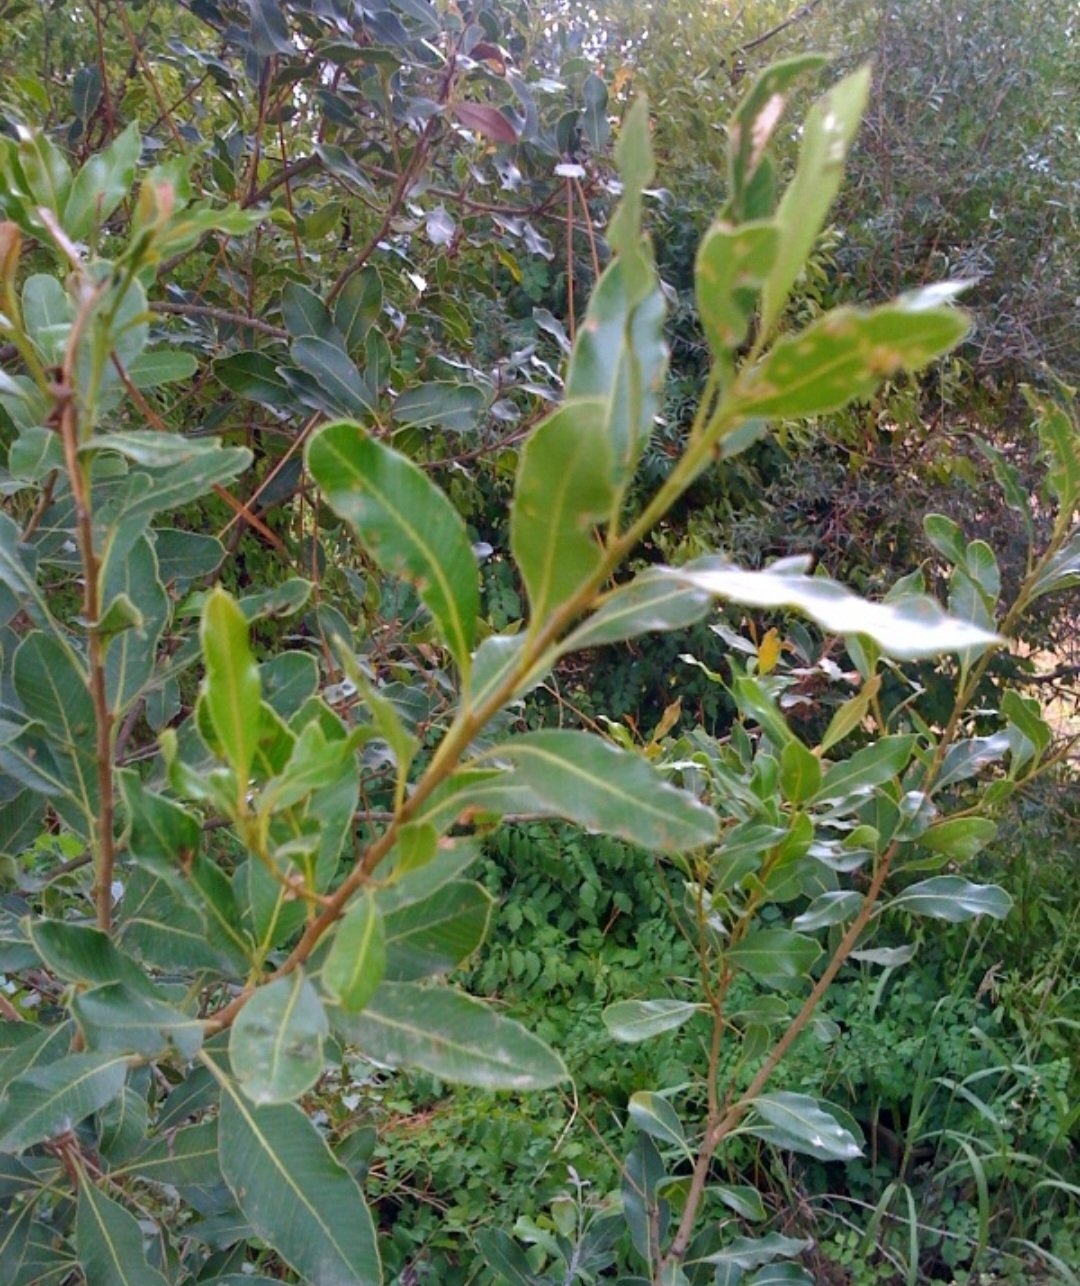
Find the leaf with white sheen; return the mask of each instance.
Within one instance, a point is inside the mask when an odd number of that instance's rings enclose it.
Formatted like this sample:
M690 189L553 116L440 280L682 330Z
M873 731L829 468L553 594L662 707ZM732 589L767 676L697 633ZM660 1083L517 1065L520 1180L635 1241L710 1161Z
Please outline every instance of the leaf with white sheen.
M918 659L975 646L986 646L1001 642L995 634L948 615L930 598L915 595L890 602L874 603L864 599L828 578L802 574L789 559L765 571L747 571L718 558L705 558L678 568L664 569L664 573L677 582L698 587L722 599L744 606L764 608L791 608L800 610L829 632L843 635L862 634L872 637L887 654L902 659Z
M677 1146L686 1152L687 1143L682 1124L670 1103L661 1095L648 1092L636 1092L631 1097L628 1104L629 1118L644 1132L663 1143Z
M576 823L590 831L615 835L650 849L668 852L690 849L714 841L718 823L714 813L689 793L672 786L641 756L620 750L592 733L552 730L527 734L496 746L492 753L510 761L531 793L548 812Z
M741 968L765 985L781 987L807 975L821 952L821 947L815 939L781 928L754 929L724 953L728 964Z
M461 670L467 673L479 609L479 576L476 560L462 519L449 500L411 461L368 436L360 426L343 421L325 426L312 440L307 451L308 466L331 508L355 528L369 553L386 573L406 579L415 586Z
M299 968L290 973L258 988L243 1007L230 1033L229 1053L233 1070L245 1093L256 1105L294 1101L314 1084L324 1069L323 1045L329 1029L325 1012L317 992Z
M732 1267L744 1271L749 1271L777 1259L789 1258L811 1248L813 1241L790 1238L778 1233L771 1233L762 1238L736 1237L723 1249L707 1256L705 1261L726 1268Z
M712 595L707 591L678 583L662 573L650 569L605 596L599 607L560 645L560 653L565 653L622 641L647 633L683 629L702 619L712 607Z
M73 1054L27 1073L11 1082L0 1102L0 1152L18 1152L68 1129L104 1106L120 1092L127 1074L128 1055L102 1054Z
M625 1043L637 1043L668 1031L674 1030L686 1023L701 1008L694 1003L664 998L650 1000L617 1002L606 1007L602 1014L602 1020L609 1033L615 1040Z
M1013 900L1007 892L998 886L974 884L958 876L945 875L931 878L908 887L888 904L888 909L905 911L957 924L984 914L996 919L1005 919L1012 908Z
M784 1149L811 1155L823 1160L851 1160L863 1153L857 1138L815 1099L806 1095L786 1092L758 1096L753 1103L755 1116L745 1131Z
M223 1080L218 1132L222 1172L253 1232L275 1249L310 1286L381 1286L382 1276L373 1223L361 1191L346 1169L334 1158L323 1136L302 1110L293 1104L253 1107L228 1080Z
M338 1012L332 1016L337 1034L372 1059L393 1066L419 1067L447 1081L487 1089L531 1090L549 1087L569 1078L563 1061L546 1044L515 1021L493 1013L482 1001L451 989L408 983L383 983L362 1013L352 1016Z
M99 1190L85 1174L79 1189L75 1231L75 1241L79 1264L86 1278L86 1286L168 1286L167 1279L147 1262L143 1233L138 1221L129 1211Z
M565 403L532 432L521 453L510 523L511 550L526 584L534 622L542 621L577 592L600 569L602 555L595 528L609 517L617 493L613 482L613 454L605 423L607 405L596 398Z
M234 768L241 793L246 791L260 735L261 687L258 666L250 649L247 620L241 608L227 592L218 587L213 590L204 605L200 635L206 665L205 698L208 715L230 765Z

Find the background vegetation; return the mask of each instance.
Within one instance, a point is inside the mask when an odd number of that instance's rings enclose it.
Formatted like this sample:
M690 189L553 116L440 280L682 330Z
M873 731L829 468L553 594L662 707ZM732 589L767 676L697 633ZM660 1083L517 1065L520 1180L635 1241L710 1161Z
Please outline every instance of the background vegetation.
M293 834L269 828L280 861L322 863L326 896L394 818L456 717L455 650L419 576L396 576L304 454L326 421L359 420L449 497L480 563L477 641L521 638L534 616L510 514L525 441L569 390L565 361L617 244L615 147L632 100L646 94L656 178L623 173L655 251L670 362L624 504L630 522L686 459L720 353L694 272L715 213L736 199L725 124L766 65L819 50L833 61L806 67L772 140L780 186L795 174L808 110L824 89L870 60L874 76L839 198L792 286L777 334L944 279L965 278L973 326L948 354L901 363L873 392L812 417L781 410L696 477L628 557L627 574L720 552L752 570L798 553L874 600L916 569L958 617L1023 637L1023 648L892 666L830 628L750 604L565 655L494 717L486 735L582 729L649 760L724 814L723 862L754 855L728 888L684 859L516 807L504 827L457 828L459 914L449 944L425 921L411 939L496 1017L513 1016L562 1056L524 1096L459 1079L439 1061L364 1056L364 1043L309 1030L328 1066L291 1095L367 1198L385 1281L416 1282L1074 1282L1080 1257L1080 1016L1076 777L1076 421L1067 388L1080 377L1080 32L1071 0L720 5L426 0L51 4L6 0L0 61L3 489L0 994L0 1281L347 1280L280 1243L218 1162L215 1022L286 959L311 918L261 885L242 799L210 793L237 693L221 676L233 656L258 661L263 705L321 746ZM900 808L928 764L968 755L937 795L948 837L920 848L917 809L900 884L962 874L975 909L889 913L865 959L842 961L827 1004L785 1053L768 1090L831 1103L829 1150L761 1123L707 1150L716 1084L743 1095L823 967L797 960L784 984L746 969L724 984L724 1021L739 1039L711 1049L705 1007L724 960L706 911L745 932L784 932L821 894L865 894L873 866L838 887L752 885L809 814L822 843L868 820L777 784L782 749L794 742L844 762L901 733L921 737L919 754L864 789ZM128 309L101 322L93 433L118 435L90 478L104 599L88 611L78 467L63 455L63 419L90 383L71 335L79 282ZM124 653L107 730L44 636L49 619L72 657ZM668 1252L703 1155L706 1182L688 1278ZM132 1048L116 1041L140 999L119 991L133 957L159 984ZM616 1044L622 1003L673 1005L649 1042ZM63 1063L61 1122L27 1090ZM123 1088L78 1098L73 1077L108 1075L123 1054ZM327 711L377 732L345 751ZM112 782L94 785L94 737L105 735ZM848 919L805 926L834 951ZM195 1018L205 1025L207 1063L184 1038ZM186 935L208 940L194 965L177 944Z

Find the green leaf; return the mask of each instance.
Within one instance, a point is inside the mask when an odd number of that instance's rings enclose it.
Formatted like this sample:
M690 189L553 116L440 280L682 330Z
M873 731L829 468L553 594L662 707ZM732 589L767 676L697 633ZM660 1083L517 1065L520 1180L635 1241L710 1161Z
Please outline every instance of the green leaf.
M82 985L99 986L114 983L123 983L144 995L154 995L154 987L142 968L114 945L109 935L91 925L28 917L24 922L36 952L51 972L64 980Z
M762 571L745 571L719 558L707 557L678 568L662 568L662 573L676 582L693 586L740 605L763 608L797 608L830 632L845 635L869 635L889 655L903 659L917 659L974 646L984 646L1001 641L993 633L945 614L933 600L919 596L903 597L895 601L871 603L826 577L805 575L803 560L785 560Z
M569 1078L562 1060L545 1043L512 1020L492 1013L481 1001L445 987L393 982L383 983L362 1013L355 1015L333 1014L336 1033L376 1061L394 1066L419 1067L449 1082L485 1089L528 1090L546 1088Z
M804 122L796 172L778 206L776 220L780 235L776 261L763 288L761 328L767 334L771 332L780 316L791 288L811 251L842 181L845 160L866 106L870 83L870 68L863 67L834 85L812 108Z
M455 880L448 883L428 898L405 905L387 915L385 920L386 978L395 982L413 981L430 975L447 972L461 964L480 946L486 936L493 903L491 895L481 886L473 882Z
M1064 514L1072 513L1080 500L1080 431L1065 410L1048 397L1042 396L1029 387L1023 389L1028 404L1036 414L1036 425L1042 447L1049 463L1047 478L1050 488Z
M343 421L324 427L308 444L308 467L331 507L355 527L362 541L384 571L413 582L461 670L468 671L479 609L479 575L464 523L445 495L409 460L368 436L360 427Z
M298 367L316 380L321 394L321 401L329 415L351 416L363 419L376 408L368 387L356 366L342 348L327 340L310 336L296 340L289 350Z
M222 1099L219 1120L219 1148L222 1172L240 1208L256 1235L273 1247L309 1286L381 1286L382 1276L373 1223L359 1187L331 1152L322 1134L295 1104L254 1107L247 1102L229 1081L222 1079Z
M167 1279L148 1263L144 1246L144 1235L137 1219L122 1206L103 1194L84 1172L79 1188L75 1228L75 1243L80 1267L85 1275L87 1286L168 1286Z
M780 1148L813 1156L823 1160L850 1161L863 1153L858 1139L815 1099L803 1094L787 1092L776 1092L760 1096L753 1101L754 1118L745 1131Z
M725 951L725 959L732 966L746 970L750 975L768 986L783 987L798 979L807 977L811 968L821 953L821 947L815 939L781 928L752 930L740 941Z
M958 863L966 862L972 858L994 839L997 833L997 825L987 817L954 817L936 823L918 835L917 842L920 847L941 854Z
M72 1012L84 1033L88 1049L106 1053L134 1053L147 1060L158 1059L171 1044L184 1062L189 1062L196 1056L202 1044L203 1026L201 1021L123 983L112 983L78 994L72 1002Z
M592 614L568 636L559 649L561 654L622 641L647 633L683 629L705 618L712 605L712 594L695 587L680 584L664 574L650 569L604 596Z
M204 605L200 635L206 666L204 693L208 715L228 762L235 772L240 793L245 795L259 739L261 692L258 667L249 645L247 620L243 611L226 591L218 587L211 592Z
M323 985L328 993L346 1013L355 1013L362 1010L374 994L386 971L387 952L383 918L374 897L364 893L352 905L335 931L322 973Z
M602 1020L609 1033L615 1040L625 1043L638 1043L659 1034L679 1028L700 1010L700 1006L690 1002L662 998L650 1000L617 1002L606 1007L602 1014Z
M609 516L614 500L612 445L605 431L606 408L602 402L592 400L568 403L555 412L531 434L521 454L511 518L511 548L528 590L534 627L545 620L596 575L602 563L602 553L594 528Z
M744 1286L815 1286L814 1280L804 1268L794 1263L774 1263L762 1267L744 1282Z
M503 1279L512 1286L546 1286L546 1279L534 1274L524 1253L507 1233L500 1229L484 1229L476 1235L475 1240L478 1249L486 1262Z
M438 428L454 432L467 432L481 427L481 416L488 399L488 393L480 386L446 381L433 381L408 388L397 397L393 404L393 417L396 425Z
M944 515L932 513L923 517L923 529L931 545L953 565L961 565L965 562L966 544L962 530L956 522Z
M709 1187L709 1193L718 1197L722 1203L750 1222L762 1222L766 1217L766 1210L760 1193L757 1188L746 1185L717 1184Z
M312 1087L325 1068L323 1046L329 1030L327 1018L318 994L299 968L289 974L257 988L245 1004L231 1030L229 1046L230 1060L241 1089L257 1105L291 1102Z
M73 305L57 278L44 274L34 274L27 278L22 293L23 320L27 331L47 364L60 365L63 361L70 333L73 315Z
M147 537L141 534L129 544L115 533L108 543L101 569L101 601L106 605L98 624L100 632L104 632L110 615L122 604L137 605L138 614L131 626L108 640L105 662L106 692L110 709L118 716L126 712L157 674L159 644L171 612L171 600L159 576L156 550Z
M101 227L128 193L134 182L142 144L137 123L133 122L104 149L91 155L77 175L72 185L64 208L62 223L67 235L77 241L87 240L96 229Z
M816 415L840 409L853 401L870 397L883 381L903 371L917 370L953 348L964 336L970 326L966 315L951 308L929 305L920 293L871 310L848 307L836 308L797 334L780 338L758 365L739 378L726 409L735 417L796 417Z
M736 1237L723 1249L705 1257L704 1262L716 1264L719 1270L734 1268L744 1271L749 1271L778 1259L789 1259L811 1248L814 1243L808 1239L794 1239L778 1233L771 1233L760 1239ZM718 1272L717 1281L729 1281Z
M778 227L769 221L735 227L718 220L709 229L699 244L695 269L695 288L698 312L704 332L714 354L721 359L729 357L746 339L759 292L773 266L780 242Z
M822 769L820 760L798 740L793 738L785 744L781 752L779 783L782 795L786 801L794 805L799 805L813 798L821 786L822 778Z
M887 904L887 909L904 911L954 923L959 923L985 914L995 919L1005 919L1011 910L1013 901L1007 892L998 886L973 884L959 876L946 875L934 877L910 886Z
M848 921L857 914L863 903L862 895L854 891L828 891L817 896L804 911L791 921L792 927L798 931L811 932L821 928Z
M826 769L822 785L813 802L838 800L854 795L862 795L900 775L908 766L918 738L913 734L899 734L881 738L846 759L829 765Z
M658 1094L647 1092L636 1092L629 1098L628 1109L630 1118L638 1128L663 1143L674 1145L687 1152L688 1148L686 1139L680 1120L668 1101Z
M0 1103L0 1152L20 1152L35 1144L64 1132L104 1106L120 1092L126 1078L128 1057L111 1054L73 1054L32 1070L10 1082Z
M128 378L137 389L149 389L190 379L197 369L197 362L193 354L175 349L156 349L152 351L144 351L127 369Z
M363 344L371 328L382 314L383 294L382 282L377 269L369 264L349 278L334 304L333 320L336 327L343 337L346 352L353 354Z
M288 383L279 372L279 363L263 352L255 351L241 351L212 361L213 374L225 387L239 396L272 407L283 407L291 404L292 396Z
M715 841L717 826L716 814L689 794L668 784L644 758L618 749L594 734L572 731L552 730L527 734L496 746L489 754L511 761L517 770L515 774L548 814L565 817L591 831L619 836L643 847L666 852L682 851Z

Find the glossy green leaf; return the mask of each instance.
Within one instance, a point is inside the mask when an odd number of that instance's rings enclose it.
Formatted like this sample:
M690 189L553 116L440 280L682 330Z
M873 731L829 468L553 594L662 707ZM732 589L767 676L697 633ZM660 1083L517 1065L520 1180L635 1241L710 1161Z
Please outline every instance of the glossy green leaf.
M648 570L605 596L594 612L569 635L560 647L560 653L565 653L622 641L647 633L683 629L704 618L712 606L712 595L691 585L680 584L661 572Z
M606 406L600 401L568 402L532 432L521 454L511 518L511 550L526 584L534 623L544 620L596 576L603 558L594 527L608 518L615 499L612 445L605 431Z
M1045 594L1075 587L1080 583L1080 532L1078 532L1045 562L1032 587L1032 598L1040 597Z
M75 1242L80 1266L86 1278L86 1286L168 1286L167 1279L148 1263L144 1243L144 1235L137 1218L121 1205L101 1192L89 1176L84 1175L79 1190L75 1227Z
M630 1098L628 1105L629 1117L638 1128L664 1144L675 1145L684 1151L688 1150L686 1137L678 1116L666 1098L652 1092L635 1092Z
M317 1128L295 1104L254 1107L228 1081L223 1081L219 1128L219 1149L223 1175L253 1231L280 1254L310 1286L381 1286L382 1274L372 1220L358 1185L334 1157Z
M109 615L121 602L137 605L138 615L132 626L108 640L105 662L106 691L110 709L118 716L126 712L155 676L157 671L159 643L170 617L172 603L159 575L155 548L146 536L140 534L131 544L118 538L110 542L101 569L101 595L105 608L98 629L103 632Z
M478 1249L490 1268L494 1269L500 1278L514 1286L540 1286L543 1280L534 1273L525 1254L511 1237L501 1229L485 1228L476 1235L475 1240Z
M815 1286L814 1280L806 1270L798 1264L779 1262L763 1266L752 1274L750 1278L744 1280L742 1286Z
M383 299L382 283L377 268L369 264L349 278L334 304L333 319L335 325L343 337L346 351L352 355L364 342L368 333L381 316Z
M743 969L760 982L770 986L783 987L798 979L807 977L811 968L821 953L821 947L815 939L781 928L769 929L754 929L737 943L726 950L725 958L731 966Z
M72 1002L72 1012L84 1034L87 1048L99 1052L127 1052L151 1060L160 1057L171 1045L184 1062L194 1059L202 1043L203 1026L200 1020L124 983L112 983L80 993Z
M780 234L776 259L762 292L762 330L770 333L780 316L792 286L812 249L841 183L845 161L866 105L870 82L870 68L863 67L834 85L811 109L804 122L796 172L778 206L775 219Z
M904 911L954 923L959 923L984 914L996 919L1005 919L1011 910L1013 901L1007 892L998 886L974 884L958 876L945 875L931 878L910 886L888 903L888 909Z
M663 571L675 581L703 589L718 597L746 606L765 608L794 608L803 612L829 632L845 635L864 634L875 640L886 654L903 659L917 659L974 646L987 646L1001 641L991 632L945 614L934 600L916 595L889 602L873 603L861 598L826 577L805 575L798 560L787 560L761 572L746 571L717 558L705 558L677 569L668 568Z
M784 798L791 804L799 805L813 798L821 786L822 770L820 759L796 739L791 739L781 750L779 784Z
M17 1152L65 1131L100 1109L120 1092L127 1074L127 1056L94 1053L69 1055L27 1072L9 1083L0 1104L0 1152Z
M791 921L792 927L799 932L811 932L821 928L849 921L857 914L863 903L863 895L851 890L841 890L824 892L814 899L806 909Z
M96 228L101 227L128 193L134 183L141 147L141 140L137 123L133 121L103 149L91 155L76 175L64 206L62 224L68 236L77 241L87 240Z
M625 1043L637 1043L682 1026L701 1009L696 1003L663 998L650 1000L617 1002L606 1007L602 1014L602 1020L609 1033L615 1040Z
M815 802L844 799L849 796L867 794L874 788L899 776L906 768L911 759L917 740L915 734L899 734L883 737L844 760L840 760L826 768L822 785L815 797Z
M759 1096L753 1103L753 1119L745 1131L782 1149L799 1152L825 1160L849 1161L863 1153L859 1140L815 1099L803 1094L787 1092L776 1092Z
M476 561L462 520L445 495L409 460L369 437L359 426L342 421L323 428L308 446L308 466L332 509L354 526L366 547L386 573L403 577L415 585L460 668L467 673L479 608L479 579Z
M383 983L362 1013L355 1015L333 1014L334 1027L339 1036L375 1060L393 1066L419 1067L449 1082L487 1089L529 1090L550 1087L569 1077L562 1060L545 1043L514 1021L496 1014L477 999L441 986L425 986L413 983Z
M453 432L468 432L482 427L482 413L488 400L488 393L480 386L447 381L433 381L408 388L397 397L393 405L393 419L398 426L421 426L427 428L438 428Z
M153 984L136 962L117 948L108 934L89 924L30 917L25 923L32 943L39 957L57 977L81 985L98 986L114 983L123 983L144 995L153 995Z
M342 352L346 349L344 337L336 325L327 306L312 289L295 281L289 281L284 285L281 302L283 319L286 327L294 340L309 338L319 339Z
M231 1030L229 1046L230 1061L243 1092L257 1105L291 1102L312 1087L324 1069L324 1042L329 1030L327 1018L317 992L299 968L289 974L259 987L245 1004Z
M958 863L966 862L972 858L994 839L997 833L997 825L986 817L956 817L945 819L932 825L918 835L917 841L920 847L941 854Z
M410 903L388 914L385 921L386 978L396 982L413 981L430 975L447 972L463 963L481 944L486 936L493 903L491 895L478 883L454 880L445 885L426 899Z
M335 931L322 973L324 988L346 1013L356 1013L364 1008L381 982L386 970L387 956L386 939L382 914L373 896L364 893L353 903Z
M746 1185L717 1184L709 1186L709 1194L716 1196L724 1205L733 1210L743 1218L752 1222L760 1222L766 1218L766 1210L760 1193L757 1188Z
M356 366L343 350L330 341L314 337L305 337L295 341L289 350L298 367L316 380L321 393L321 403L329 414L363 419L376 408L368 387Z
M720 1270L734 1268L747 1272L778 1259L789 1259L811 1248L814 1243L808 1239L796 1239L777 1233L771 1233L761 1238L734 1237L724 1248L705 1257L705 1262L716 1264ZM718 1272L717 1281L729 1280Z
M239 396L272 407L288 406L292 396L287 382L280 374L278 369L279 363L265 353L257 351L241 351L216 359L212 367L214 375L225 387Z
M221 588L215 588L206 600L203 611L200 635L206 666L204 693L208 714L228 762L235 772L241 792L246 792L259 738L259 714L261 695L258 667L250 648L247 623L244 613L231 596Z
M552 730L526 734L499 745L492 753L512 763L529 791L547 812L573 821L591 831L615 835L648 848L667 852L688 850L715 840L717 825L715 814L691 795L668 784L644 758L618 749L595 735L580 732Z
M914 295L874 309L836 308L797 334L781 337L753 369L741 376L732 393L731 413L757 417L809 416L837 410L851 402L870 397L882 381L906 370L917 370L956 346L970 327L966 316L955 309L928 304L923 295Z
M961 564L965 561L966 545L962 530L956 522L942 514L932 513L923 517L923 529L931 545L952 564Z

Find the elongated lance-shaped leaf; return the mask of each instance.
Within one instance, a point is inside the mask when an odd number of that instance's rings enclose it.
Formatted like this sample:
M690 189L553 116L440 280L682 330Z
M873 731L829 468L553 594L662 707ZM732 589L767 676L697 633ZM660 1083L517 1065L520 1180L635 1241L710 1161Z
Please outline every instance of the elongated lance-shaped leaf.
M219 587L214 589L205 603L200 634L206 664L205 697L207 712L228 761L235 773L241 798L245 795L259 740L261 691L258 667L249 645L247 622L243 612L230 595Z
M253 1232L275 1249L310 1286L381 1286L382 1276L373 1223L361 1191L346 1169L335 1159L319 1130L294 1103L254 1107L228 1078L215 1069L222 1091L218 1130L221 1170Z
M607 236L617 255L595 286L567 368L566 400L597 399L605 403L604 424L611 451L614 484L620 491L629 481L657 416L669 352L662 336L666 308L648 244L641 230L643 194L654 173L646 103L639 98L625 116L615 154L624 188Z
M368 1002L381 982L386 969L386 939L382 914L373 896L365 892L355 902L335 930L322 974L324 988L347 1013L360 1012Z
M894 910L898 909L954 923L959 923L985 914L997 919L1004 919L1010 912L1013 902L1011 896L999 886L974 884L958 876L943 875L931 878L910 886L887 904L887 909Z
M860 1142L851 1131L839 1122L826 1105L807 1095L787 1091L758 1096L753 1103L754 1112L749 1125L744 1128L746 1132L773 1143L778 1147L811 1155L824 1160L851 1160L863 1153Z
M386 976L389 981L410 981L434 974L447 972L461 964L482 944L487 932L493 901L490 894L480 885L470 881L453 880L427 898L410 903L388 914L385 922Z
M559 649L561 654L626 640L647 633L686 628L702 619L712 608L712 597L708 591L674 581L663 573L649 569L607 595L597 609L563 641Z
M540 623L592 578L601 566L602 554L595 528L610 515L617 490L613 484L612 447L605 426L606 404L595 399L565 403L533 432L522 451L511 517L511 550L527 586L534 625Z
M85 1275L87 1286L168 1286L167 1279L147 1262L142 1230L134 1215L100 1191L85 1174L79 1188L75 1235L79 1265Z
M812 248L841 184L846 157L865 109L870 83L870 69L864 66L834 85L813 107L805 122L796 172L777 209L776 222L780 230L778 253L763 289L761 327L768 334L778 319L794 282Z
M101 1108L119 1093L126 1079L128 1056L112 1054L73 1054L27 1073L11 1082L0 1102L0 1152L18 1152L68 1129Z
M828 578L806 575L801 560L787 560L763 571L745 571L719 558L703 558L677 569L664 569L663 574L741 605L768 608L794 607L809 616L827 631L845 635L865 634L876 641L887 654L903 659L918 659L968 647L992 645L1001 641L992 632L946 614L933 599L915 595L881 603L871 603Z
M697 1013L701 1011L701 1007L695 1003L664 998L650 1000L617 1002L606 1007L602 1015L602 1020L609 1033L615 1040L625 1043L637 1043L682 1026Z
M311 441L307 450L307 464L331 508L354 527L367 550L386 573L404 578L415 586L463 674L468 672L479 607L479 572L463 521L447 497L410 460L371 438L359 425L342 421L325 426Z
M595 735L577 731L553 730L527 734L496 746L491 753L513 762L523 783L544 808L591 831L615 835L648 848L666 852L686 850L714 841L718 824L715 814L694 796L669 784L643 757L619 749Z
M540 1039L512 1020L495 1014L480 1000L444 987L385 982L361 1013L352 1016L336 1010L330 1013L336 1034L381 1063L422 1068L446 1081L488 1089L529 1090L550 1087L569 1077L561 1058Z
M739 417L811 416L840 409L855 400L869 397L884 380L906 370L917 370L953 348L969 330L968 316L954 308L940 305L950 296L950 288L930 288L870 310L846 307L834 309L799 333L779 339L757 366L738 379L728 411Z

